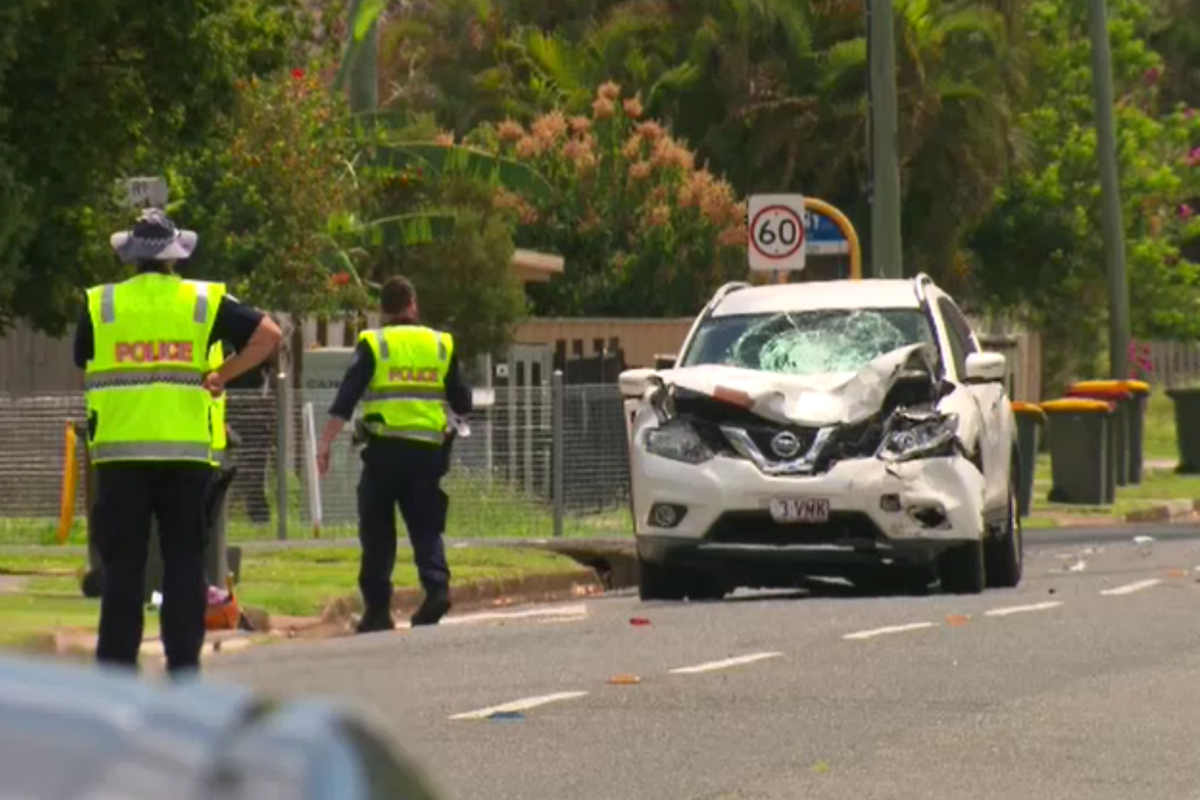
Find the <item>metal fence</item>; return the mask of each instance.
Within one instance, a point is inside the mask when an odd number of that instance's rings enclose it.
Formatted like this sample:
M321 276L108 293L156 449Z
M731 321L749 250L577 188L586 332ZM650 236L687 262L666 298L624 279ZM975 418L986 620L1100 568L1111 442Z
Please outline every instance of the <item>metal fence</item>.
M512 388L499 393L491 407L477 409L469 418L470 436L456 440L451 449L452 468L442 484L451 499L447 536L470 538L547 538L557 535L620 535L630 532L627 440L619 391L615 385L564 386L558 379L551 386ZM356 490L362 461L347 429L334 444L330 474L316 482L310 474L310 440L304 410L309 405L318 438L335 391L329 389L300 391L276 385L261 391L230 391L227 418L236 439L230 454L237 471L226 502L230 540L356 537L357 526ZM67 428L85 421L83 393L62 393L27 397L0 397L0 544L50 544L58 540L68 457ZM75 489L68 543L86 542L85 443L81 435L75 441ZM314 523L313 483L318 486L320 525Z

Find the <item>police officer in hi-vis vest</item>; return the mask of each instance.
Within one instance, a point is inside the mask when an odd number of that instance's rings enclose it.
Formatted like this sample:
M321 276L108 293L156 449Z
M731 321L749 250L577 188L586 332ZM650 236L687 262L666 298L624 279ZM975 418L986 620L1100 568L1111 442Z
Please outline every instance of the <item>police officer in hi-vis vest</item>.
M382 328L362 333L333 405L318 448L318 465L322 476L328 473L331 444L362 400L367 443L361 457L364 465L358 489L359 530L362 549L359 582L365 609L357 629L361 633L393 629L394 621L391 613L392 577L397 551L396 509L398 505L410 538L425 600L410 620L414 626L436 624L449 609L449 571L442 542L449 501L439 484L448 467L446 405L462 417L472 410L472 393L461 376L451 334L419 325L416 292L407 278L395 277L382 286Z
M87 308L80 318L75 337L75 363L84 370L90 460L96 467L97 483L91 531L104 568L97 661L136 668L143 635L143 587L152 516L157 520L163 567L161 628L168 669L174 675L197 669L205 635L207 592L204 557L207 535L206 502L215 475L213 410L226 382L268 358L283 338L275 322L226 294L224 284L184 280L173 273L173 263L190 257L198 241L195 232L178 230L161 210L147 209L130 231L113 234L111 244L124 262L136 265L137 275L122 282L93 287L87 291ZM238 352L214 371L210 367L210 347L221 340L233 342Z

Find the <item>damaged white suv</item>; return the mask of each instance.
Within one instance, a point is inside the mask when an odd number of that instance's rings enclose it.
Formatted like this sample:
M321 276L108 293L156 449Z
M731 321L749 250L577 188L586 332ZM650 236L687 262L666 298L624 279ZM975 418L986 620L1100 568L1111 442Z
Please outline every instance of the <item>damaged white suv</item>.
M873 590L920 592L936 579L948 593L978 593L989 587L1016 587L1022 574L1023 544L1015 497L1019 460L1013 415L1005 386L1006 358L986 351L953 300L924 275L912 280L829 281L756 287L738 282L721 287L694 323L672 367L628 370L620 378L630 430L631 486L642 599L716 599L739 587L795 587L813 578L836 577Z

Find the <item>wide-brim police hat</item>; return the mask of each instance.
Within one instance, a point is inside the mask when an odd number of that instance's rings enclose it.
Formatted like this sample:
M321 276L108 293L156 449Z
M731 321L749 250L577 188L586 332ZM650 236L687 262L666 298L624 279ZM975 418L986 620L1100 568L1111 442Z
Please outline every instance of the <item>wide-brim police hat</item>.
M131 230L114 233L109 241L121 260L128 263L150 260L171 261L189 259L198 244L198 235L193 231L178 229L170 219L160 209L146 209Z

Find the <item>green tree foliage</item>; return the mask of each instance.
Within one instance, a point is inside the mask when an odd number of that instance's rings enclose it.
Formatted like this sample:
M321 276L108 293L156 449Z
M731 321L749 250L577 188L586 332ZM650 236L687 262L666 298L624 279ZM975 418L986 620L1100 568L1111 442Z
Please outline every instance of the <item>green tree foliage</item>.
M130 175L161 174L178 150L201 145L233 101L236 78L275 69L287 63L304 32L299 0L162 0L152 3L123 0L7 0L0 11L0 327L20 315L49 331L58 333L77 311L79 288L116 269L107 246L112 206L111 187L115 180Z
M301 316L330 310L350 299L330 290L333 245L327 223L354 206L355 194L348 167L355 150L346 102L330 94L313 73L298 69L238 83L233 111L204 151L183 154L175 163L173 194L182 197L178 216L200 233L200 246L188 269L195 274L228 281L232 290L248 303Z
M976 280L979 298L994 308L1017 309L1044 334L1050 353L1049 376L1090 369L1106 327L1107 291L1102 229L1086 8L1054 0L1031 3L1028 27L1037 44L1030 83L1038 88L1034 105L1018 121L1025 159L998 195L996 204L972 240L979 260ZM1163 109L1159 90L1163 60L1147 46L1148 9L1138 0L1114 0L1110 5L1120 162L1133 332L1136 338L1200 338L1200 266L1181 257L1181 243L1200 232L1187 200L1200 193L1200 118L1188 108Z

